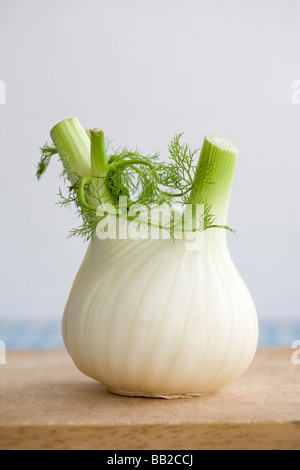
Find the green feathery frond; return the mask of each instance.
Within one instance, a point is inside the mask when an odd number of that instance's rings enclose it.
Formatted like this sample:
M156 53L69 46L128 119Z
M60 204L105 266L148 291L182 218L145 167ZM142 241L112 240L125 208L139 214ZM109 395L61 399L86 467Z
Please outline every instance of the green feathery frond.
M45 173L49 165L52 156L58 153L56 148L54 147L56 146L52 146L47 143L42 147L40 147L41 154L41 158L37 166L36 176L39 181L41 178Z

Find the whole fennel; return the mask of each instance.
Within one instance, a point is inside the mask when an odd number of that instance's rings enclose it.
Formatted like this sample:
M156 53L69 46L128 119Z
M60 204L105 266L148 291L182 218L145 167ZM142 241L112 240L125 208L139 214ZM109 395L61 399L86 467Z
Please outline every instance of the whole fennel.
M198 151L181 142L182 134L176 135L169 146L170 160L166 164L161 162L158 154L144 156L137 150L119 149L108 156L103 132L98 129L85 131L75 117L60 123L51 130L52 145L45 144L37 171L38 179L44 173L53 155L58 154L63 164L65 180L70 182L65 196L60 189L60 204L65 205L73 204L83 223L70 234L83 236L89 243L86 255L72 288L63 318L63 335L66 347L77 367L85 374L103 383L115 394L171 398L206 394L230 384L242 375L251 363L257 347L258 329L256 310L249 292L231 260L226 241L228 207L238 151L235 146L214 135L206 135L197 167L193 163ZM161 233L169 233L169 238L101 239L97 236L97 227L109 218L121 219L128 227L145 227L147 232L153 227ZM201 204L203 208L200 224L192 218L191 232L202 241L196 250L187 249L187 233L177 234L178 220L184 219L187 204L194 208ZM170 224L154 221L138 211L133 210L137 205L151 209L155 207L164 208L170 215ZM125 211L119 204L126 197L127 205ZM183 205L183 212L174 209L174 205Z

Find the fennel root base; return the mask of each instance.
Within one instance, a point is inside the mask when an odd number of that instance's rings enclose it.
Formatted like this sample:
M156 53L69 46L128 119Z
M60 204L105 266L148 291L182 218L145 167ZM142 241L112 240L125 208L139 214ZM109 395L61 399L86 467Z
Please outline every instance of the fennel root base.
M114 394L122 396L133 397L157 398L168 399L188 398L199 397L209 395L214 392L202 393L198 393L200 394L194 393L190 393L177 395L171 394L166 394L143 392L133 392L117 390L117 389L108 388L109 391Z

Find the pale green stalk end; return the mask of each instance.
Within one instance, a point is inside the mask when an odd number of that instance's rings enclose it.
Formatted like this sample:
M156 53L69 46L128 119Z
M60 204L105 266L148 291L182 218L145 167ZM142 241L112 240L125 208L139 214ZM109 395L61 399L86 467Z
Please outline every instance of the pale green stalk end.
M56 125L50 132L51 138L60 156L66 171L69 175L71 180L75 180L74 179L74 173L81 177L88 176L91 174L91 164L90 153L91 149L90 140L86 132L80 124L77 118L71 118L63 121ZM73 175L70 175L70 169L72 167Z
M103 131L99 129L94 129L90 131L91 141L91 161L92 173L94 176L98 176L102 177L107 175L107 165L108 161L106 153L105 137Z
M190 199L190 204L207 204L211 206L211 211L216 217L215 222L219 225L226 224L231 191L238 153L236 146L217 136L210 134L205 137L194 181L193 188L191 192ZM208 173L208 182L203 180L203 167Z

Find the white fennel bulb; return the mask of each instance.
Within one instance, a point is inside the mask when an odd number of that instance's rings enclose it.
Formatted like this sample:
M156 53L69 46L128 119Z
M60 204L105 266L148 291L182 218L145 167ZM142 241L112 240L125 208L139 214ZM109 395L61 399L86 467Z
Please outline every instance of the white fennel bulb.
M225 230L229 200L237 154L236 148L219 137L209 135L205 139L189 198L191 205L200 202L211 208L214 218L209 228L196 235L201 240L196 249L189 249L185 236L181 239L100 239L93 233L85 258L74 283L64 314L63 323L63 335L66 347L75 364L83 373L107 386L110 391L121 395L171 398L207 394L234 382L246 371L253 359L257 347L258 329L256 310L250 294L233 263L228 250ZM86 190L81 201L85 207L89 196L90 210L95 197ZM203 168L210 168L211 184L203 183ZM56 130L64 123L60 123L50 135L59 151L59 145ZM92 136L91 160L93 165L95 143ZM109 199L108 189L101 186L101 193Z

